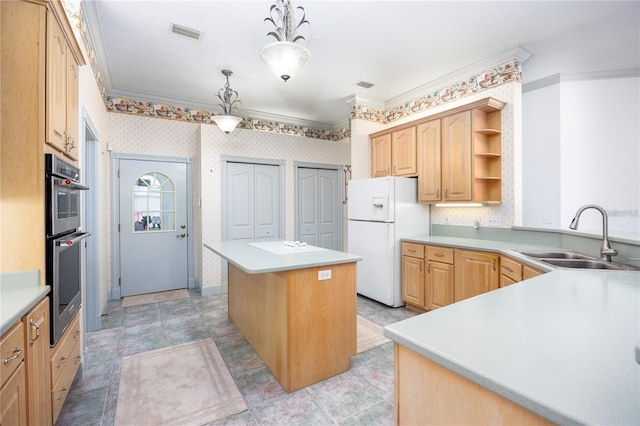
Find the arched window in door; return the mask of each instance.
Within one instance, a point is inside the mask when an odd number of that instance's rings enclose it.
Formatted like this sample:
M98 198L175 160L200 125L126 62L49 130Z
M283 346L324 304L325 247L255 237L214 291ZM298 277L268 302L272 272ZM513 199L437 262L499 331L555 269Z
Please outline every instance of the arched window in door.
M133 232L164 231L175 231L175 187L170 178L163 174L158 172L147 172L135 179L133 183L132 193L133 199Z

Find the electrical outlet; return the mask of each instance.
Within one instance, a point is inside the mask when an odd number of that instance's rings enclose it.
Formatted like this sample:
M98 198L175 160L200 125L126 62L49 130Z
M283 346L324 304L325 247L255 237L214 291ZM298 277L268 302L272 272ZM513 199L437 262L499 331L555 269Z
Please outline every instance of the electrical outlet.
M502 217L500 216L488 216L487 219L487 226L492 227L501 227L502 225Z
M546 224L552 224L554 223L554 219L552 215L545 215L543 218L543 222Z
M318 280L327 280L331 279L331 270L321 270L323 271L318 271Z

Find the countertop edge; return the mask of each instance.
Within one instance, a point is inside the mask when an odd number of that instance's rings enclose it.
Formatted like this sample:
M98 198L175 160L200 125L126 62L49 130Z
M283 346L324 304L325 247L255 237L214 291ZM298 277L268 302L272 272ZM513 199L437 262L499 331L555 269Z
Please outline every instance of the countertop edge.
M3 301L0 327L0 335L5 333L12 327L42 299L50 293L50 285L42 286L38 285L37 287L28 287L17 289L2 290L1 292ZM10 306L5 306L6 302ZM18 297L11 297L14 295Z

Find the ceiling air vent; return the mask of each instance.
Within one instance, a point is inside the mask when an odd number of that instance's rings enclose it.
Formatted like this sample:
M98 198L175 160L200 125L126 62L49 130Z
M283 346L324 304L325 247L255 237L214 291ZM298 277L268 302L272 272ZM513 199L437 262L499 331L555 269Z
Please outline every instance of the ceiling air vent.
M196 40L200 40L203 33L200 31L190 28L176 24L172 24L171 31L172 33L189 38Z
M368 89L375 85L374 84L369 82L363 81L365 80L361 80L354 84L357 86L367 89Z

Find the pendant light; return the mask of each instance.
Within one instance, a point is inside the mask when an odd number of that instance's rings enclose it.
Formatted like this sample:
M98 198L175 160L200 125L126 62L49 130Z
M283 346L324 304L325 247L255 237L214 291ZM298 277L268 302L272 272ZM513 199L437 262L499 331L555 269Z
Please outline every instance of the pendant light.
M303 12L299 22L294 26L293 16L291 2L288 0L279 0L270 7L270 16L264 20L273 24L275 29L267 34L267 36L272 36L278 41L269 43L262 48L260 52L260 56L269 66L276 76L280 77L285 83L296 74L311 58L311 53L306 47L295 42L306 39L301 35L296 35L296 31L304 24L310 25L306 19L304 9L300 6L296 7Z
M238 93L230 88L229 81L229 76L232 75L232 71L228 70L221 70L222 74L226 76L226 82L223 89L222 87L216 96L222 103L218 104L223 110L223 115L217 115L210 117L224 133L228 134L233 131L242 120L242 118L231 115L231 113L234 108L234 103L241 103L238 99Z

